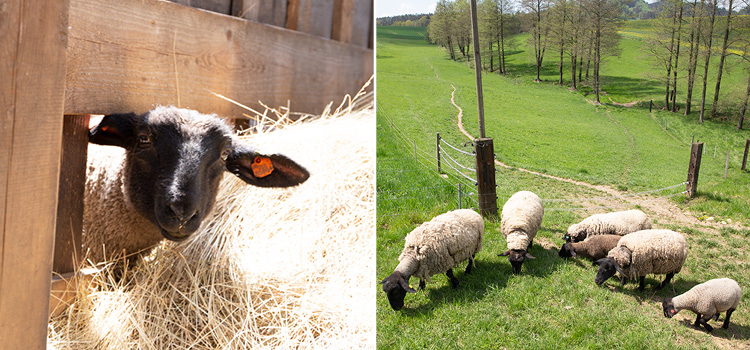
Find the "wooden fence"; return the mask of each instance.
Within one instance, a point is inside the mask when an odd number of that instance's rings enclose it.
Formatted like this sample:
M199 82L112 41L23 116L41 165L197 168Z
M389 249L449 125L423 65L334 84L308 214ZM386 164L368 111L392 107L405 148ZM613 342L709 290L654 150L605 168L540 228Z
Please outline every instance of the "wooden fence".
M70 260L55 268L60 273L72 266L71 254L79 249L88 114L144 112L158 105L175 105L228 117L240 117L243 110L213 94L219 94L259 109L258 100L273 107L290 105L293 111L319 114L327 103L341 101L344 95L356 93L373 74L372 29L372 0L242 0L178 1L214 11L208 11L159 0L0 0L0 181L0 337L3 349L40 349L45 348L53 251Z

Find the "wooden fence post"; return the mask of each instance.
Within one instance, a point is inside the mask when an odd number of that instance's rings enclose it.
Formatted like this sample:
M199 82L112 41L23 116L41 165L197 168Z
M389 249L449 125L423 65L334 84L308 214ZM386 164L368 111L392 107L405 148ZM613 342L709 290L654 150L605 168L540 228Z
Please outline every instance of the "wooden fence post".
M697 184L699 173L702 153L703 147L703 143L693 143L691 147L691 151L687 179L687 194L689 198L693 198L697 190Z
M747 139L746 142L743 158L741 169L741 170L745 170L746 169L746 165L748 153L748 151L750 148L750 139Z
M437 148L436 146L437 162L437 167L438 173L441 173L441 163L440 148L440 144L441 138L439 133L440 132L436 133L436 137L437 141L436 140Z
M653 102L653 100L650 100L649 111L650 112L652 112Z
M494 149L492 138L481 138L474 140L476 157L476 171L478 191L478 198L480 213L485 217L491 216L497 217L497 202L495 178Z

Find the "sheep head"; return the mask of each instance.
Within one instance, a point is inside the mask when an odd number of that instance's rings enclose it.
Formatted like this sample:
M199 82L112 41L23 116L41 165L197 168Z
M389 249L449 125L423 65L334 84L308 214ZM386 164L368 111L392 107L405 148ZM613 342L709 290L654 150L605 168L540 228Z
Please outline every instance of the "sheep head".
M559 252L558 253L559 257L563 258L572 257L577 259L577 255L574 249L573 248L572 243L568 242L568 243L563 244Z
M569 227L567 232L563 238L566 242L578 242L582 241L586 238L587 234L587 230L579 224L574 224Z
M403 307L406 293L414 293L417 291L409 286L408 279L400 271L396 271L381 281L383 291L386 293L390 304L393 310L398 311Z
M618 272L622 275L626 276L622 269L614 258L610 257L606 257L598 260L593 263L594 266L598 265L599 267L597 274L595 278L595 284L600 285L613 276Z
M157 227L165 238L175 241L181 241L187 238L200 227L201 223L210 213L214 206L220 181L225 171L231 172L249 184L262 187L286 187L298 185L309 177L307 170L283 155L263 155L257 153L233 134L232 129L220 118L190 110L171 107L159 107L142 115L131 114L118 114L105 116L99 125L89 130L89 142L121 147L126 150L123 179L125 196L134 209Z
M675 314L679 311L675 309L674 304L671 298L667 297L669 298L665 298L662 304L664 316L667 318L672 318Z
M531 255L524 249L510 249L498 255L499 256L508 256L508 259L511 264L513 273L516 274L520 273L523 262L527 259L536 259Z

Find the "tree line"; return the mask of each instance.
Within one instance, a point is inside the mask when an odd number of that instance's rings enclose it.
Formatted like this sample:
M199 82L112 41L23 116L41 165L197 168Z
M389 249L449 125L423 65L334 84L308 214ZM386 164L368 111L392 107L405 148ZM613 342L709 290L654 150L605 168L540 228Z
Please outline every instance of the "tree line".
M557 69L557 84L569 84L575 91L585 85L593 90L596 103L600 103L602 63L609 57L619 55L619 30L628 9L621 0L479 0L477 9L481 53L484 57L482 69L508 75L507 54L517 49L516 34L523 32L528 33L527 46L533 49L533 59L536 70L535 81L539 81L542 68L552 62ZM700 112L699 121L717 116L722 75L726 67L726 56L735 55L750 63L750 16L737 16L738 2L743 2L745 12L750 0L698 0L663 0L658 3L656 17L653 21L656 34L648 38L643 48L647 55L647 60L664 70L659 78L665 89L665 109L678 113L677 92L686 94L683 112L687 116L696 105ZM427 37L430 42L444 46L452 59L472 61L469 0L439 0L427 28ZM737 128L742 129L750 91L750 71L748 71L748 89L740 109ZM719 60L715 86L708 85L709 70L713 58Z

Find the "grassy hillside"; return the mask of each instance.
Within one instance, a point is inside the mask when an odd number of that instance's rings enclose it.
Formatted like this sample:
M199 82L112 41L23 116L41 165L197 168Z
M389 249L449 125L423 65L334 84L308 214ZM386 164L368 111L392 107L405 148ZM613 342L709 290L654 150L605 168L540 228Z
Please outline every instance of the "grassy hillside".
M474 274L465 277L460 269L454 269L463 287L454 291L445 277L436 275L424 291L406 296L406 308L398 313L391 310L383 292L378 290L378 344L380 348L514 348L537 349L557 347L600 348L677 348L750 347L750 321L744 301L733 316L729 332L718 328L712 336L692 329L693 314L684 311L670 321L662 316L660 301L709 278L728 275L746 287L750 281L743 269L750 265L750 255L743 247L750 230L678 225L656 217L657 225L687 233L692 252L673 286L654 293L650 286L641 294L631 284L622 289L613 280L598 288L593 282L595 271L587 261L566 261L557 257L562 235L569 225L587 215L587 211L561 210L578 206L576 202L545 201L545 217L531 253L538 258L525 264L522 275L512 275L506 258L495 256L506 249L498 223L487 221L485 240ZM750 174L739 171L740 150L750 133L736 131L719 121L698 125L691 119L663 112L612 106L593 106L584 95L549 83L533 84L526 52L513 53L514 76L484 75L487 136L494 138L496 158L514 166L636 192L666 187L685 181L691 136L707 142L697 199L685 202L681 195L674 197L680 206L701 213L750 224ZM457 104L463 107L465 125L471 134L478 135L473 70L465 63L452 62L441 48L427 45L420 28L378 27L377 38L378 170L378 279L391 274L403 246L403 237L415 226L440 213L457 208L457 183L464 183L464 191L471 192L471 184L459 177L437 174L434 162L436 132L453 145L460 145L467 140L455 127L457 110L449 102L454 85ZM497 176L499 204L517 190L528 189L545 199L589 198L603 195L599 191L499 167ZM729 177L723 180L725 150L731 149ZM635 86L650 84L644 77L622 75ZM544 76L554 78L554 67L548 67ZM639 99L648 95L626 91ZM718 146L717 157L713 159L713 145ZM475 202L464 200L464 206L475 206ZM664 121L669 120L669 130L664 130ZM471 166L471 160L463 159L464 165Z

